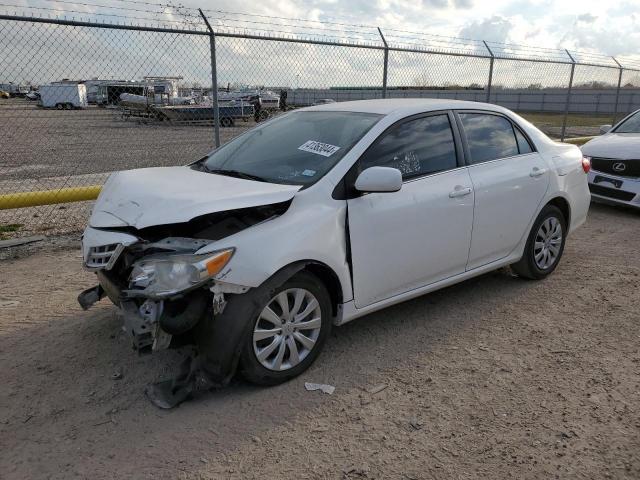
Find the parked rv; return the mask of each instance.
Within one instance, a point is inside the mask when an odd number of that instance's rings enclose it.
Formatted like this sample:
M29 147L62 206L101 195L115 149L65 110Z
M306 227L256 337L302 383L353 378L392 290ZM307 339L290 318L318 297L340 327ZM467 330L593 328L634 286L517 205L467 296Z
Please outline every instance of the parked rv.
M40 86L39 90L40 96L40 105L45 108L68 109L86 108L88 104L87 99L86 88L84 84L51 84Z

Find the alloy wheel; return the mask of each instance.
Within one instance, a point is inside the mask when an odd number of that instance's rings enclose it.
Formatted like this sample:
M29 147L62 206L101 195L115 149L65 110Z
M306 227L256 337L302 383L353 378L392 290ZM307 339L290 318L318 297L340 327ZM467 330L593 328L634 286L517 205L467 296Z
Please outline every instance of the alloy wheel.
M320 334L322 323L321 310L319 302L313 294L304 288L293 288L278 293L270 300L260 314L255 324L253 335L253 348L255 356L262 366L270 370L279 371L289 370L304 360L314 348Z

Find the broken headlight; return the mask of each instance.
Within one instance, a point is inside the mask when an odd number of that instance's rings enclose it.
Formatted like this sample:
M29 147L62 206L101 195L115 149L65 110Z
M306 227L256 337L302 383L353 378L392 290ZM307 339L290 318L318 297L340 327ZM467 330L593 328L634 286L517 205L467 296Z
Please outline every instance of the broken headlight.
M200 255L187 255L183 254L144 258L134 264L129 280L131 288L141 289L140 293L154 297L168 296L191 288L206 281L220 272L229 261L235 250L232 248Z

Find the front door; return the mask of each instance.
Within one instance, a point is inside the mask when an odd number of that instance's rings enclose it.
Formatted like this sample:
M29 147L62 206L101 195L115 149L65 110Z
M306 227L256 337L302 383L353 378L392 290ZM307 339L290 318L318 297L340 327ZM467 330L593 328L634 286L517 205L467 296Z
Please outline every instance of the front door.
M404 182L400 191L392 193L370 193L348 200L349 233L351 244L355 306L360 308L463 272L468 259L473 217L474 194L467 167L460 166L452 129L453 116L446 113L439 113L409 119L387 130L367 151L359 161L359 171L374 166L395 167L402 172Z

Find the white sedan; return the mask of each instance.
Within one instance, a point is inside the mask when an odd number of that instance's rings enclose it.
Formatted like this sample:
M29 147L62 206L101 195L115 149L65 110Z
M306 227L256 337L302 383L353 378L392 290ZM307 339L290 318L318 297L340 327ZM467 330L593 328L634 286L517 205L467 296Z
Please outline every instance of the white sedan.
M602 135L588 142L581 147L584 155L589 157L592 165L592 169L589 175L589 185L592 195L596 199L607 203L622 204L634 207L640 208L640 110L637 110L612 127L604 124L601 128Z
M507 265L523 278L542 279L554 271L560 261L568 234L585 221L590 201L587 179L589 164L576 146L556 143L518 115L496 105L446 100L404 99L336 103L301 109L273 119L230 142L189 166L132 170L112 174L102 191L83 236L84 265L97 273L99 285L80 294L79 301L85 309L106 295L123 310L125 327L137 349L157 349L188 343L197 344L199 354L174 380L150 386L147 393L156 405L171 408L199 388L226 384L238 369L246 379L259 384L277 384L300 374L316 359L332 328L366 314Z

